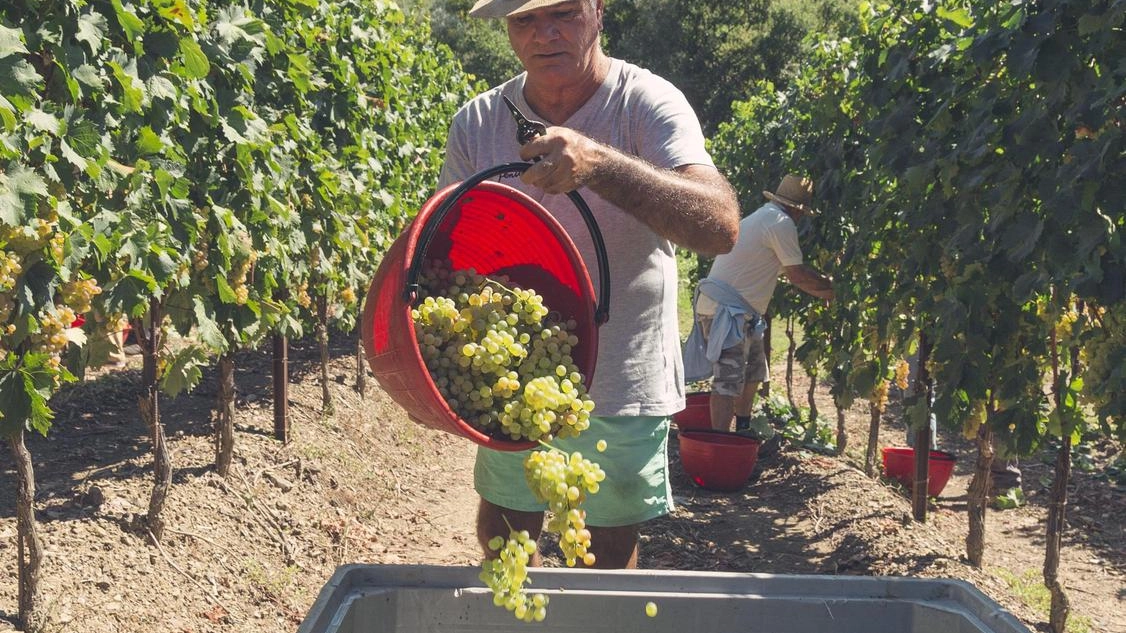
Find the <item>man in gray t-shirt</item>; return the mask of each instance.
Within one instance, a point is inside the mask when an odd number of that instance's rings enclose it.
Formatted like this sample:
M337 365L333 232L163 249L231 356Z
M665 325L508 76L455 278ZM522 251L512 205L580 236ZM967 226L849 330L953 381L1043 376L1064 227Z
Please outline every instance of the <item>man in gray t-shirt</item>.
M595 261L591 236L566 194L576 189L592 209L606 244L610 276L609 321L600 328L598 356L590 394L596 405L591 429L572 442L556 441L558 447L595 456L585 445L604 437L610 447L596 458L608 475L600 491L586 502L592 547L599 567L630 567L636 564L637 524L668 512L672 505L666 472L668 417L684 407L684 379L677 319L676 245L709 256L728 251L736 240L739 215L735 193L708 156L698 120L682 94L668 82L643 69L605 56L599 42L603 12L603 0L478 0L470 16L506 19L510 42L526 72L470 101L458 112L450 129L440 187L463 180L483 169L518 160L541 159L519 177L503 181L538 200L565 227L588 264ZM491 537L508 535L508 525L538 536L543 519L542 506L525 490L520 462L524 455L479 448L474 483L482 498L477 531L486 555L492 554L485 544ZM507 97L524 113L547 124L546 133L522 146L517 141L516 126L501 96Z

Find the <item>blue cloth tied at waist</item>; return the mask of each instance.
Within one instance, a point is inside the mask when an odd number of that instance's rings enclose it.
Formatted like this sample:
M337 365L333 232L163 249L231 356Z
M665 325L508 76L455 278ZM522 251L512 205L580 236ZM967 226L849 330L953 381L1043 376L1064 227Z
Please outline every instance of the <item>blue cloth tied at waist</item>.
M690 382L711 378L713 366L723 350L742 343L748 330L757 334L763 332L767 326L761 316L731 285L719 280L705 278L698 283L693 302L694 311L700 292L716 301L718 305L714 314L709 334L706 340L700 327L699 319L694 317L694 323L684 348L685 379Z

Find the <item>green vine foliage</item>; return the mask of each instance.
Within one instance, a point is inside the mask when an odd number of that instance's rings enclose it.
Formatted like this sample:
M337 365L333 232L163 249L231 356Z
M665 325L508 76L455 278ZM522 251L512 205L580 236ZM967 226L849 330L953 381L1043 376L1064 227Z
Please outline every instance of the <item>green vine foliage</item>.
M978 2L862 4L857 29L841 39L809 41L809 61L782 91L763 83L720 131L712 148L747 200L789 171L808 173L817 180L820 215L812 225L806 248L834 278L837 301L826 307L807 300L777 303L779 311L806 310L803 360L828 368L839 403L872 395L892 374L894 360L912 351L917 331L934 343L929 368L936 385L935 413L941 421L972 436L983 423L991 426L1006 452L1030 452L1046 435L1079 437L1091 420L1099 420L1104 430L1122 437L1126 387L1121 330L1126 249L1121 242L1126 204L1123 116L1126 105L1126 38L1122 37L1126 8L1120 3L1089 0L1054 0L1035 4ZM925 421L926 403L914 402L907 412L913 424Z
M0 152L0 384L0 432L12 433L28 424L45 433L51 420L46 398L70 375L59 361L64 347L85 342L82 330L69 326L76 315L97 310L112 322L126 317L142 328L154 304L167 316L156 327L173 327L196 343L175 354L161 350L160 367L164 389L172 394L192 386L211 355L254 345L271 332L299 336L308 322L301 298L308 291L331 300L332 316L345 328L356 323L359 296L372 276L381 254L434 190L449 117L475 90L447 49L431 44L425 25L412 23L390 2L283 0L252 2L179 0L133 3L123 0L16 0L0 9Z

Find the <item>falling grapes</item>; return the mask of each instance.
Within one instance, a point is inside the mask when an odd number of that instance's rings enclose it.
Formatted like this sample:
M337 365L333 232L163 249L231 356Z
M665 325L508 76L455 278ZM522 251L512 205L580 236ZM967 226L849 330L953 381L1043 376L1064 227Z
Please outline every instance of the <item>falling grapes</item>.
M576 322L553 319L541 296L533 290L510 286L507 277L487 278L470 269L451 271L446 261L430 261L419 277L422 300L412 311L418 348L436 387L451 409L466 421L490 436L513 440L533 440L574 437L587 428L594 403L588 398L582 376L570 355L577 344Z
M582 506L588 494L597 494L601 482L605 479L605 474L599 465L582 456L580 452L568 453L554 448L548 447L529 454L524 463L525 477L529 487L539 500L546 503L551 514L546 529L559 535L559 543L567 565L573 567L580 560L588 567L595 564L595 556L590 550L590 533L585 524L586 513Z
M594 404L586 392L583 378L571 355L579 340L574 333L577 323L554 318L538 292L517 287L504 277L486 278L472 269L453 270L447 261L429 260L419 277L420 301L411 313L420 354L440 395L458 416L491 436L515 440L539 441L546 449L531 452L524 462L526 483L551 512L546 529L557 534L568 566L594 564L583 501L598 490L606 475L600 467L577 452L570 454L551 447L544 440L573 437L587 429ZM487 545L497 555L483 562L480 578L493 593L493 601L528 623L546 618L547 596L526 593L528 564L537 548L527 532L511 530L507 539L496 535ZM598 451L605 450L605 441L598 442Z
M536 543L531 540L528 532L512 530L507 540L500 536L495 537L488 542L489 548L497 553L497 557L483 562L479 577L493 593L493 603L513 613L515 617L526 622L545 620L548 597L541 593L529 594L524 590L528 579L527 566L537 548Z

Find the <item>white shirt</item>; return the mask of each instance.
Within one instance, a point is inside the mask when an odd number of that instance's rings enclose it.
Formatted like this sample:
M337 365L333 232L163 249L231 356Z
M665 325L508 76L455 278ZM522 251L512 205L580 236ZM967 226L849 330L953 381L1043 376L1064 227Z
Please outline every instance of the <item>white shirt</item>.
M725 282L735 288L751 306L761 314L765 314L776 286L778 277L784 267L802 264L803 260L795 223L777 202L768 202L742 220L736 244L730 252L717 256L707 277ZM697 315L714 315L716 307L715 301L701 293L696 306Z

